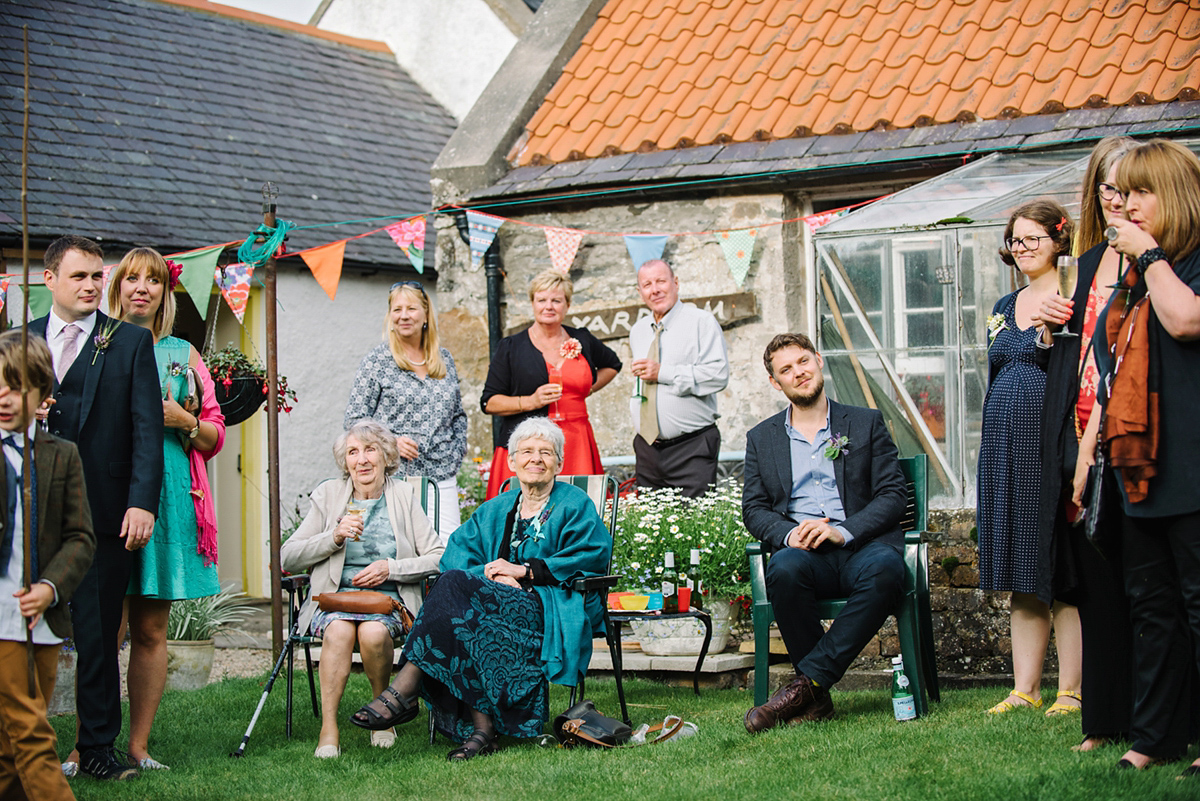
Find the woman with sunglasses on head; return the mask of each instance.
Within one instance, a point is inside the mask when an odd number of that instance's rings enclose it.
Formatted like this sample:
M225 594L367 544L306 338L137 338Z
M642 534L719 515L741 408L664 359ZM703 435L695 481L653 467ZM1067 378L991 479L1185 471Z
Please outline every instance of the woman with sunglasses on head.
M1200 208L1200 161L1190 150L1172 141L1156 140L1132 149L1117 166L1116 185L1124 197L1124 218L1111 220L1108 239L1129 265L1096 327L1094 348L1101 377L1098 399L1105 416L1097 434L1113 464L1121 497L1124 582L1133 620L1134 700L1129 748L1117 766L1140 769L1185 755L1192 721L1191 686L1200 651L1200 423ZM1200 776L1199 759L1183 775ZM1080 452L1095 444L1085 436ZM1082 498L1082 487L1077 487L1075 502Z
M1083 741L1073 750L1086 751L1122 739L1128 735L1132 705L1132 638L1128 600L1124 592L1119 552L1103 555L1085 539L1080 507L1071 501L1076 478L1082 487L1095 452L1079 445L1088 430L1093 443L1100 415L1092 415L1099 379L1092 342L1097 323L1118 278L1121 257L1106 241L1104 232L1114 219L1120 219L1124 201L1115 184L1119 160L1138 143L1126 137L1107 137L1096 145L1089 161L1082 190L1081 221L1074 248L1079 256L1077 286L1072 298L1047 295L1037 316L1044 324L1040 345L1050 349L1042 430L1042 464L1039 579L1040 594L1059 593L1078 605L1082 636L1082 692L1089 700L1081 715ZM1114 501L1098 525L1120 529ZM1065 326L1070 337L1053 336Z
M434 521L443 543L460 522L457 475L467 448L467 425L455 363L449 351L439 345L436 317L427 293L418 281L401 281L392 285L388 298L388 311L383 324L383 342L365 355L356 373L344 419L344 428L348 429L357 421L370 418L381 422L396 435L400 457L399 476L425 476L437 482L439 494L440 520Z
M485 413L500 417L500 442L506 442L519 424L532 417L550 417L562 430L565 436L564 474L603 474L598 446L587 413L586 397L607 385L623 366L615 353L584 328L573 328L562 325L572 300L573 286L567 275L549 269L535 276L528 290L535 320L527 329L501 340L490 364L480 403ZM494 498L512 473L506 447L497 447L493 456L486 497Z
M1067 714L1080 705L1080 640L1078 610L1057 600L1038 580L1040 552L1038 505L1041 470L1040 432L1048 353L1035 345L1041 333L1036 316L1046 298L1057 291L1056 258L1069 253L1073 226L1064 207L1052 200L1040 199L1022 205L1011 215L1005 230L1001 259L1021 272L1029 284L998 300L987 322L989 382L984 404L977 484L977 521L980 589L1009 593L1014 689L987 712L1000 715L1022 707L1041 708L1041 675L1052 627L1059 659L1059 691L1047 715Z

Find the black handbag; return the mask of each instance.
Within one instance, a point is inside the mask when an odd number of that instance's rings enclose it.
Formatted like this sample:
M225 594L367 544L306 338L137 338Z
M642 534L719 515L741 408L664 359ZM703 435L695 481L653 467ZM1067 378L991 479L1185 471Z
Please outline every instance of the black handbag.
M1107 449L1100 443L1096 448L1095 463L1089 469L1084 496L1084 509L1083 522L1085 539L1106 558L1113 556L1118 549L1117 529L1109 520L1107 525L1104 517L1112 515L1111 502L1111 494L1115 488L1111 483L1114 476L1109 466Z
M562 746L568 748L578 745L601 748L614 748L627 742L632 734L631 728L623 722L606 716L596 710L593 701L584 699L555 718L554 729L556 737Z

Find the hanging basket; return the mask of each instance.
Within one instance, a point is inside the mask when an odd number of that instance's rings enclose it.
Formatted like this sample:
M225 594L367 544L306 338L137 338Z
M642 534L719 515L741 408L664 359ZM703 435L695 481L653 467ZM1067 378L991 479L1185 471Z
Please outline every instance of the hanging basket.
M264 383L256 377L251 376L233 377L227 387L221 379L215 381L215 395L224 415L226 426L237 425L250 418L267 400L267 395L264 391Z

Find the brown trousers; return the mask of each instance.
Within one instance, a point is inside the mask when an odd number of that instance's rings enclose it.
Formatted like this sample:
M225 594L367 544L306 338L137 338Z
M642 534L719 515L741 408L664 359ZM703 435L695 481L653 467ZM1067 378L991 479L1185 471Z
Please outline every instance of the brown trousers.
M26 647L23 642L0 640L0 801L23 801L28 798L37 801L57 801L75 798L63 774L56 750L56 735L47 718L48 699L52 696L57 675L58 645L34 646L38 689L34 697L30 697L28 683Z

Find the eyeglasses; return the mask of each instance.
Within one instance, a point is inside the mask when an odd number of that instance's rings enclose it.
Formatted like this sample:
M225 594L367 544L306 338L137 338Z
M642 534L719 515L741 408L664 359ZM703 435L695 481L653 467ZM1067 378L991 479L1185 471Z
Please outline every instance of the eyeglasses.
M1125 194L1115 187L1105 182L1100 182L1097 187L1098 195L1104 200L1110 202L1119 197L1123 197Z
M520 448L515 453L516 456L522 458L532 458L535 454L545 461L556 460L557 456L555 450L545 449Z
M1048 235L1043 236L1028 236L1021 238L1008 238L1004 240L1005 247L1011 252L1015 252L1018 247L1027 251L1036 251L1040 246L1041 239L1054 239Z
M404 287L412 288L424 295L425 291L423 286L420 282L413 280L396 281L390 288L389 293L394 291L399 288Z

